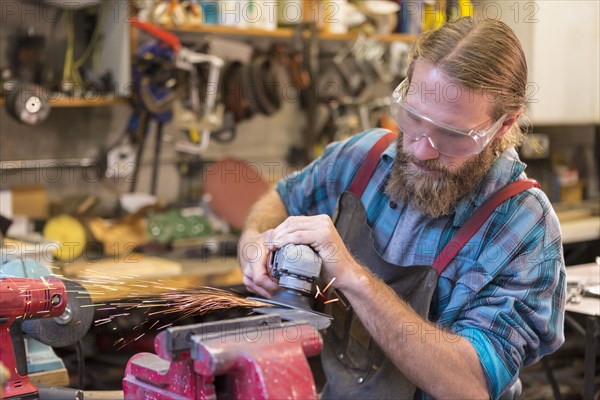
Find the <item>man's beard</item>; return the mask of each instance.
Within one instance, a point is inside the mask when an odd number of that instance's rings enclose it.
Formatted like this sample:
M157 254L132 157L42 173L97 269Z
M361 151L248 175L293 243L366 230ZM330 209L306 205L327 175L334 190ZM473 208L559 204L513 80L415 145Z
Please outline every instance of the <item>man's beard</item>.
M451 214L455 209L459 201L474 190L488 171L501 152L499 140L495 140L479 154L455 171L450 171L447 166L436 160L429 160L423 161L404 151L402 135L399 135L397 141L397 152L392 172L386 187L387 194L393 199L404 202L410 202L416 209L433 218ZM437 172L427 172L419 170L414 164L425 168L434 170Z

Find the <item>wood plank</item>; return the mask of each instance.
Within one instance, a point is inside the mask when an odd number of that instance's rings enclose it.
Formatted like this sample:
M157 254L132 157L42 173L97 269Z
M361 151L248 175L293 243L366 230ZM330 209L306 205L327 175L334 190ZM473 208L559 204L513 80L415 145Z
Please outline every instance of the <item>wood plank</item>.
M53 386L65 386L65 387L69 385L69 378L67 370L64 368L59 369L29 374L29 378L32 384L36 385Z
M84 400L119 400L124 399L123 391L84 391Z

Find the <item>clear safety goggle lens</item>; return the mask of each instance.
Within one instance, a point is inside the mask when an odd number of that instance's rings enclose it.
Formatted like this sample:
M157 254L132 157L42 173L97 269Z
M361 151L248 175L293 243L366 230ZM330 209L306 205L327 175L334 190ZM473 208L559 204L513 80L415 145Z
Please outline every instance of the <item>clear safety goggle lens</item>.
M430 143L435 150L445 155L454 157L474 155L480 153L500 128L506 117L506 114L501 117L490 127L486 129L479 127L467 130L454 127L434 120L420 113L406 103L406 94L408 90L408 80L404 80L396 89L391 96L391 109L392 115L402 133L413 140L418 140L423 137L427 137Z

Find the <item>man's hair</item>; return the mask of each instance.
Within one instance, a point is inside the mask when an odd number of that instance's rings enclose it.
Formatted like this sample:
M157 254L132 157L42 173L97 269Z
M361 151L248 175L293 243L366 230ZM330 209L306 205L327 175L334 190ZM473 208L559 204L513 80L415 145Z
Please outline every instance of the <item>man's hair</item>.
M411 80L416 61L423 58L442 70L449 78L462 87L483 93L485 97L494 103L490 117L496 119L506 113L511 114L525 108L527 80L527 66L524 52L518 39L510 27L501 21L492 19L477 19L470 17L464 17L447 23L438 29L424 33L412 46L408 71L409 82ZM510 146L518 146L525 137L522 129L517 122L501 139L500 147L501 151Z

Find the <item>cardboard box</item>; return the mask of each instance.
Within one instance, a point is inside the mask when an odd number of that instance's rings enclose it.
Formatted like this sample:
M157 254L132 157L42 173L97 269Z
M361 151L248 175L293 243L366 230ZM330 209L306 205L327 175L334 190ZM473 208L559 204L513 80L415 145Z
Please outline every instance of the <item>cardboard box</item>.
M47 219L49 214L48 212L49 208L48 198L46 189L42 186L24 186L20 187L14 187L11 189L12 195L13 215L23 215L33 219Z
M560 202L563 203L577 204L582 203L583 199L584 189L584 185L581 181L574 184L567 186L560 186Z

